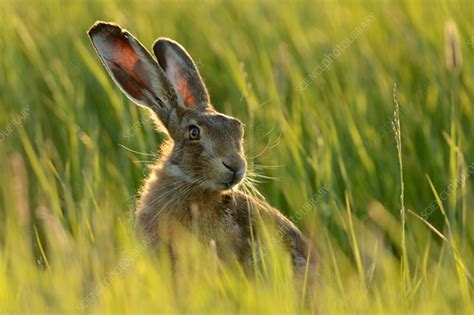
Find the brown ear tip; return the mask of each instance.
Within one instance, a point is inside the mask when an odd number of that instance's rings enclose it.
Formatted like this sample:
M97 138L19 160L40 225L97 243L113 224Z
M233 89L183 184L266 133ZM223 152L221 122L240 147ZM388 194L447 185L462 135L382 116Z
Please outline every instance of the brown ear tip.
M87 32L90 37L100 33L110 35L114 35L119 34L123 31L122 30L120 26L114 23L101 21L96 21Z
M174 50L181 48L181 50L185 50L177 42L169 38L165 37L159 37L153 44L152 48L155 55L156 55L160 65L165 68L166 68L166 60L165 56L164 56L167 50L167 48L170 48Z
M167 46L176 47L176 46L181 47L177 42L169 38L165 37L159 37L153 44L153 50L160 51L164 51L164 50Z
M164 42L163 38L159 38L153 43L152 47L153 51L161 51L164 47Z

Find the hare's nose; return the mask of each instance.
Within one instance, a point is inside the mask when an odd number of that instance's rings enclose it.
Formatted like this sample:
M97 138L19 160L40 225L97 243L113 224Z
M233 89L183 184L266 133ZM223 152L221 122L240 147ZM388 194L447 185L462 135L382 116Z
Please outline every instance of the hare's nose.
M232 172L232 178L230 182L232 183L236 183L242 180L244 176L246 167L244 162L243 160L241 161L236 161L232 163L228 161L222 161L222 163L226 169L227 169Z
M234 165L232 165L229 163L227 163L223 161L222 162L224 166L235 174L237 171L238 169L239 168Z

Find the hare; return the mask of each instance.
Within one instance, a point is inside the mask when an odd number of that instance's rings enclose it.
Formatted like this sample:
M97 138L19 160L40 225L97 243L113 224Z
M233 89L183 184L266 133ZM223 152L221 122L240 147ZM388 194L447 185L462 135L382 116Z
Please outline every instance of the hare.
M168 143L168 149L154 167L141 192L136 215L137 223L147 238L154 244L164 243L169 247L178 240L181 231L187 231L205 243L215 245L219 257L232 257L247 265L255 263L255 257L252 253L252 239L259 235L262 221L275 225L281 242L288 250L296 273L300 274L314 267L316 252L311 250L308 242L298 228L280 212L263 201L239 191L238 186L244 178L247 167L243 147L243 124L237 119L218 112L211 105L208 92L193 60L181 45L169 38L160 38L152 45L156 61L139 41L127 31L115 24L97 21L88 32L97 53L109 74L120 88L133 102L151 109L171 139Z

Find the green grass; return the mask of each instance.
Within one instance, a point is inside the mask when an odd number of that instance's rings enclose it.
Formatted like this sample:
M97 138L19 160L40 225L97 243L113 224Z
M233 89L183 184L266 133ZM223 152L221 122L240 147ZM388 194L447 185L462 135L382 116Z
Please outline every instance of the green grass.
M470 224L474 201L474 82L473 9L471 1L302 1L181 1L28 1L2 0L0 8L0 313L63 312L258 313L310 313L313 307L324 313L438 313L473 313L474 228ZM291 269L285 256L277 248L264 256L264 265L256 277L245 276L237 266L222 266L210 249L201 249L198 244L183 247L184 261L174 283L166 258L151 257L133 232L133 213L137 192L164 136L156 133L146 111L132 104L109 79L86 36L86 31L97 19L120 23L149 47L157 36L168 36L181 42L198 62L216 108L246 123L246 151L253 170L271 178L257 185L268 201L289 216L321 250L323 262L318 284L308 289L306 302L293 287ZM457 25L464 64L458 74L446 68L444 27L451 18ZM330 62L330 67L300 92L300 86L332 50L373 14L372 18L349 46ZM391 89L397 83L401 137L392 132L394 100ZM431 204L434 210L423 218ZM324 189L323 198L314 197Z

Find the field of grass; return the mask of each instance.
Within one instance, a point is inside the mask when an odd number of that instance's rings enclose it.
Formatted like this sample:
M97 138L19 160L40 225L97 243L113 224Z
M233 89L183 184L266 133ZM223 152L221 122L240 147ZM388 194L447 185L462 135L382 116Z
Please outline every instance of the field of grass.
M294 313L384 313L473 314L474 230L471 219L474 201L474 6L470 0L362 1L119 1L1 0L0 11L0 313L239 313L243 314ZM216 109L240 119L246 124L246 151L252 171L259 174L257 187L270 203L290 217L319 248L323 259L317 284L307 290L305 298L293 287L291 268L278 248L264 256L263 266L255 278L244 275L237 266L222 266L210 249L202 249L191 240L183 246L183 267L173 280L166 257L153 257L134 233L134 207L137 193L164 137L155 131L148 112L128 101L110 79L95 54L85 31L97 20L114 21L130 31L149 48L157 36L168 36L182 43L198 63ZM455 52L456 65L448 68L446 56Z

